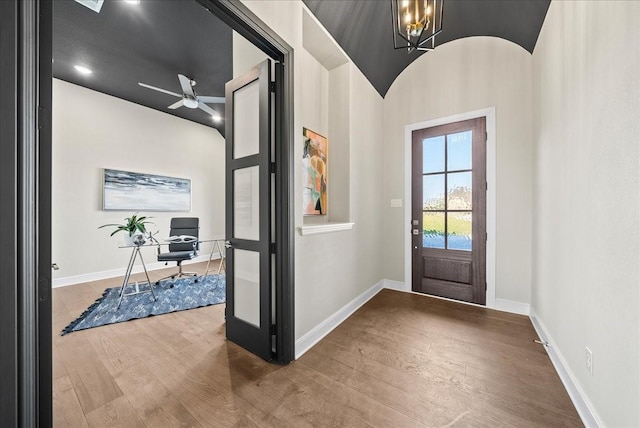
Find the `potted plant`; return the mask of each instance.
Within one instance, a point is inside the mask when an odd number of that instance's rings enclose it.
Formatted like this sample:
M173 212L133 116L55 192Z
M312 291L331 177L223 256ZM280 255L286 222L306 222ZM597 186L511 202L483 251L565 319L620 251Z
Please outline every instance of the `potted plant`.
M138 216L138 213L136 213L130 217L125 218L125 224L106 224L99 227L100 228L112 226L117 228L109 235L112 236L121 231L126 232L125 241L125 245L141 245L145 243L147 230L146 227L147 224L155 224L147 220L153 217L142 216Z

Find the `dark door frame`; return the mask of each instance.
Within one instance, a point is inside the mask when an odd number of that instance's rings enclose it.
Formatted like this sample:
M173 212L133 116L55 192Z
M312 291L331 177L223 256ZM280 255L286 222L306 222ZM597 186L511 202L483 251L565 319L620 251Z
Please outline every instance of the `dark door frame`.
M0 368L4 377L0 387L0 419L5 427L52 427L51 214L51 128L52 34L53 0L0 1L0 213L0 230L3 234L3 250L0 259L0 337L3 345L0 350ZM286 364L294 359L294 237L292 227L294 220L293 169L293 49L243 5L229 0L196 0L284 66L275 94L282 98L279 131L276 136L276 251L277 257L276 302L281 310L277 312L276 325L278 353L276 362Z
M0 225L0 233L7 238L0 259L0 340L3 345L0 351L0 370L3 374L3 380L0 384L0 419L13 426L17 426L18 414L18 322L18 291L17 284L18 276L17 213L17 174L18 128L17 124L18 112L18 57L19 53L17 43L20 26L18 20L18 2L0 2L0 164Z
M0 351L0 366L2 370L0 417L4 426L43 427L52 425L51 308L51 116L51 60L52 1L18 1L0 2L0 117L0 173L2 177L0 191L0 229L3 234L4 247L0 259L1 285L0 290L0 307L2 347Z

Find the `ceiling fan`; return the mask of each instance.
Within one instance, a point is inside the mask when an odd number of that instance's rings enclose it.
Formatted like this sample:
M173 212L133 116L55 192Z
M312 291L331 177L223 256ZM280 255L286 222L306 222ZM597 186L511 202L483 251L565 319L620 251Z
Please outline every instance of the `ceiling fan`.
M182 74L178 74L178 78L183 92L181 96L180 94L139 82L138 84L143 87L175 96L182 99L167 107L170 109L176 109L182 106L193 109L198 108L206 112L215 118L219 118L219 114L205 103L225 103L225 97L203 96L198 96L192 87L196 85L195 81Z

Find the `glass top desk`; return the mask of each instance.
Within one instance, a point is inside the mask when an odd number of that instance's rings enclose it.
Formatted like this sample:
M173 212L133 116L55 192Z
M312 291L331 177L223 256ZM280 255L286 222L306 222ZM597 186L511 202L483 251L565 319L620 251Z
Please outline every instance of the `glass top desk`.
M155 239L142 245L127 245L119 246L119 248L131 248L132 252L125 274L123 282L120 288L119 297L117 308L119 308L124 297L151 292L155 302L157 299L154 289L154 283L150 281L147 268L141 252L141 248L154 247L158 248L162 245L169 245L173 241L169 241L161 243ZM206 269L202 279L204 279L215 270L211 268L211 263L216 252L220 256L220 261L216 273L219 277L226 272L226 263L224 239L214 239L197 240L198 244L207 243L211 243L211 250L210 250ZM135 263L139 257L147 281L135 281L131 284L129 284L130 277ZM125 290L128 285L133 285L135 291L127 292ZM143 289L139 287L148 283L148 287Z

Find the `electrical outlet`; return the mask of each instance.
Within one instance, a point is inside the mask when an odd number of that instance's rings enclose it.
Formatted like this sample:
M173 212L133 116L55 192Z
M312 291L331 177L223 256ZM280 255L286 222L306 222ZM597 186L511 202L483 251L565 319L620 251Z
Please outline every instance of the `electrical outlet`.
M593 375L593 358L592 351L587 347L585 347L585 359L586 367L590 374Z

